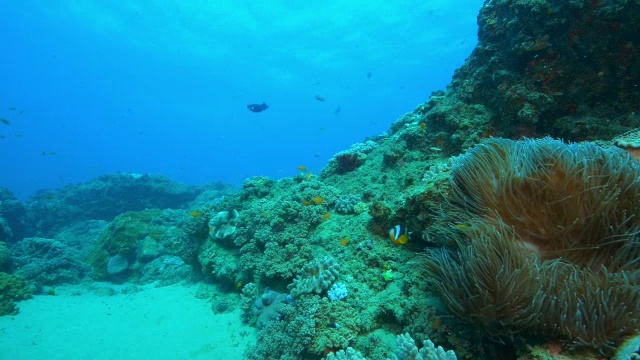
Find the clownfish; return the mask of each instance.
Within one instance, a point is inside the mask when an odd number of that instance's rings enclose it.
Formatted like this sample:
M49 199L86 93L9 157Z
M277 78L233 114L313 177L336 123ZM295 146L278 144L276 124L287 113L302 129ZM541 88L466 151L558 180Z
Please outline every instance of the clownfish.
M399 245L406 245L409 239L409 235L406 228L401 225L397 225L393 228L389 230L389 236L392 242Z

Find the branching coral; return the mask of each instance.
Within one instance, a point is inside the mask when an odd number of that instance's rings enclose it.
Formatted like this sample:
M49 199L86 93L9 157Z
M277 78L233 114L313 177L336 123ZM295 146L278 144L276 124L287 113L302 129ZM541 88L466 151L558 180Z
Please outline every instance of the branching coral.
M453 197L448 219L457 223L456 251L430 250L426 258L426 269L443 301L453 313L471 322L493 337L518 332L533 333L603 350L640 330L640 266L637 260L640 246L640 164L618 149L603 149L592 144L567 144L549 139L516 141L493 139L480 145L462 157L454 168L452 185Z

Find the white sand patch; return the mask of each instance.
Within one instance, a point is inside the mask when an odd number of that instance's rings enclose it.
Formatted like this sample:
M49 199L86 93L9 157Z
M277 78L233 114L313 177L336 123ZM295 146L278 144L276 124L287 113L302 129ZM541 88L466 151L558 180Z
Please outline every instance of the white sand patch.
M217 315L213 313L209 302L195 298L196 286L175 285L161 288L145 287L138 293L107 296L85 291L80 287L56 288L57 296L38 296L19 304L20 312L17 316L0 316L0 354L3 359L86 359L95 360L110 359L241 359L246 346L255 341L255 330L241 323L239 309L231 313Z

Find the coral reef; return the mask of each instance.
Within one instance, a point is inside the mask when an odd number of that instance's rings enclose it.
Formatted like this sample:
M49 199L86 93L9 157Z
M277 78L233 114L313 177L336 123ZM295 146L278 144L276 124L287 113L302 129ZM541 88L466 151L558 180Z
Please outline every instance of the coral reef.
M0 316L9 315L13 315L17 313L18 309L16 306L16 302L31 298L31 293L25 281L21 277L0 272Z
M412 337L408 333L397 335L396 349L388 360L458 360L454 352L450 350L446 352L440 345L436 348L430 340L424 340L422 349L418 349Z
M197 257L196 253L202 238L206 235L206 228L207 220L205 216L193 216L183 210L170 210L150 209L148 210L127 212L116 217L101 234L89 253L87 261L93 268L92 276L97 279L105 279L112 275L119 274L118 279L135 281L141 279L141 275L147 271L156 271L159 264L151 264L153 260L162 255L177 256L189 265L197 264ZM123 279L121 272L109 274L108 269L108 263L117 256L121 265L125 259L129 265L130 270ZM145 270L146 265L154 268Z
M17 199L7 188L0 187L0 241L10 242L14 242L22 239L27 231L28 226L25 222L26 209L24 204Z
M289 296L284 293L280 293L270 290L266 290L259 298L255 300L253 308L253 313L256 318L255 324L258 329L263 329L269 322L281 320L282 315L281 312L282 311L281 307L291 302Z
M396 348L394 352L387 360L458 360L455 354L452 350L446 351L440 346L436 348L430 340L425 340L421 349L418 349L413 338L408 333L397 336L396 344ZM361 353L350 347L345 350L341 350L329 354L326 359L329 360L367 360Z
M255 345L249 347L245 353L245 358L249 360L279 359L284 360L295 360L303 358L308 358L308 353L304 347L311 342L316 331L315 328L317 324L313 319L318 307L316 298L297 299L294 306L283 306L280 308L282 318L288 321L270 321L258 334L258 340Z
M139 271L140 273L136 281L143 284L157 282L157 286L166 286L183 282L190 282L195 280L198 278L192 265L185 263L180 257L173 255L161 255L142 266Z
M276 182L275 180L265 177L252 177L244 181L243 188L242 196L245 200L256 198L263 198L270 194Z
M503 139L491 139L474 148L458 160L452 172L452 208L447 210L446 220L457 225L451 232L457 250L430 249L425 260L427 274L449 310L494 337L517 333L534 334L604 351L640 331L640 294L637 290L640 271L636 258L640 248L636 238L640 225L640 184L636 181L640 175L640 165L623 151L614 148L604 149L590 143L568 145L548 138L539 140L512 141Z
M209 235L213 238L218 240L227 238L231 236L235 233L238 220L240 216L238 211L234 209L230 209L232 210L218 212L215 216L213 216L209 222Z
M326 360L366 360L366 358L360 353L354 349L350 347L349 347L345 350L340 350L336 352L331 352L326 358Z
M9 270L12 265L11 252L9 248L5 242L0 242L0 271L5 271Z
M337 198L335 202L334 208L337 213L344 214L351 214L355 212L355 207L361 200L359 196L355 195L342 195Z
M12 245L12 252L13 260L16 270L16 274L20 275L26 279L34 282L38 285L59 285L65 283L79 283L89 271L89 267L80 260L72 249L60 242L52 239L42 238L26 238Z
M448 91L436 93L420 110L431 142L450 153L469 147L485 136L498 136L514 138L549 135L575 141L583 140L610 139L617 134L640 125L637 108L640 98L636 85L640 72L640 47L634 34L640 33L640 25L634 19L640 8L636 1L610 2L605 1L579 2L499 0L485 3L478 17L479 31L479 43L463 67L457 70Z
M44 190L37 193L26 201L27 212L25 216L25 222L31 225L29 229L29 235L33 236L50 237L62 229L77 222L87 220L100 220L111 221L117 216L128 211L140 211L153 208L163 209L172 208L185 208L189 202L194 200L206 187L199 187L188 186L168 179L160 175L148 175L124 173L101 176L91 181L76 185L71 185L59 190ZM220 194L224 194L224 190L220 190Z
M8 224L7 220L1 217L0 218L0 241L7 242L13 238L13 233L11 229L8 225Z
M348 295L348 291L345 284L340 282L338 283L334 283L331 287L327 293L327 297L332 301L337 301L344 300Z
M83 259L87 256L100 237L101 233L105 230L109 223L103 220L88 220L84 221L80 221L70 226L66 227L52 238L73 249L79 259Z
M295 298L303 294L309 294L313 293L318 294L322 293L330 287L339 275L339 266L334 258L326 258L322 260L313 260L302 269L289 287L291 296Z
M257 341L244 356L249 359L317 359L321 357L345 359L386 359L393 351L395 334L401 333L392 359L448 359L454 356L425 339L455 350L458 359L524 359L552 357L544 342L565 345L562 358L586 358L597 351L608 356L630 336L620 353L633 353L639 325L638 221L640 214L638 191L638 162L626 154L637 156L637 138L640 68L635 16L640 9L638 1L554 1L488 0L479 15L479 44L446 91L435 92L426 103L397 120L385 134L365 140L334 156L318 176L309 172L278 180L261 177L246 179L239 194L222 184L199 187L185 186L151 175L115 174L61 190L41 192L23 204L0 188L0 239L8 243L20 274L32 259L34 264L49 258L46 248L30 257L20 247L41 242L63 255L70 249L92 265L94 279L166 284L203 277L209 285L206 295L216 313L232 311L238 301L244 321L259 328ZM473 147L487 137L541 137L547 135L578 141L594 138L603 148L590 144L566 144L549 139L514 142L498 138ZM388 230L398 225L408 229L408 242L401 246L389 240ZM26 234L42 234L55 239L22 240ZM58 271L42 265L44 274Z
M375 142L370 140L363 143L354 144L349 150L340 152L334 155L334 156L323 170L323 176L327 176L331 174L343 175L354 171L361 167L366 161L369 153L370 153L379 145Z
M640 128L630 131L626 132L615 137L612 141L613 144L623 149L636 159L640 159Z

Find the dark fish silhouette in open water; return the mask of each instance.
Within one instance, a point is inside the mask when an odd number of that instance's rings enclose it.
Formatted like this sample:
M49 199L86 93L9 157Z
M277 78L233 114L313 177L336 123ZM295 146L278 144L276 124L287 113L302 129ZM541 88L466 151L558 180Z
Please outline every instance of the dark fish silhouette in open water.
M267 104L263 102L262 104L251 104L247 105L247 107L250 111L258 113L259 112L261 112L269 108Z

